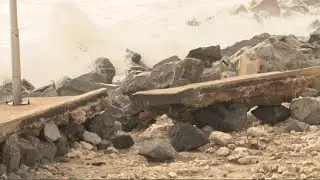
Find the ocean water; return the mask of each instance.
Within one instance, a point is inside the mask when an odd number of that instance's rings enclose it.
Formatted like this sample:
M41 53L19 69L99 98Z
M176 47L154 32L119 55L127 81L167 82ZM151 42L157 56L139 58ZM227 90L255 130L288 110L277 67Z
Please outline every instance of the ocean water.
M254 35L265 32L273 34L293 34L301 36L306 36L312 31L306 27L318 16L312 15L298 15L289 19L267 18L261 25L250 16L231 16L229 12L230 8L241 3L248 3L248 0L93 0L43 0L39 1L33 0L18 0L18 10L20 34L22 72L23 78L27 79L37 86L44 85L65 75L73 77L90 70L90 65L94 59L100 56L108 57L116 67L117 75L123 75L125 69L124 54L125 49L128 48L141 54L146 65L152 65L165 58L176 54L182 58L192 49L201 46L220 45L224 47L241 40L250 38ZM9 1L10 0L0 0L0 81L10 78L11 74ZM187 26L186 22L194 18L202 22L200 26ZM210 21L208 17L214 17Z

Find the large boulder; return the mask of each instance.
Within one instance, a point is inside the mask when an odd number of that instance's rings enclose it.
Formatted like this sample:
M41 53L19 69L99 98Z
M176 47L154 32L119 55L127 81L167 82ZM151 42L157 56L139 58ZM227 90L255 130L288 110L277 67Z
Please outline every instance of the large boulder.
M115 119L107 112L105 111L99 114L98 114L91 119L90 119L86 122L87 124L87 129L91 132L96 133L99 137L100 135L101 139L108 140L111 138L114 133Z
M258 73L263 73L275 71L282 71L298 69L302 68L309 67L311 61L303 54L297 50L297 43L290 38L289 37L290 41L286 38L282 36L274 36L270 38L252 48L246 50L241 54L231 60L232 67L237 70L239 75Z
M85 131L84 131L83 135L83 139L84 141L94 145L98 145L102 140L97 134L91 132Z
M38 151L36 147L31 143L27 140L22 138L20 138L18 142L18 146L20 150L20 163L23 164L28 165L26 166L34 167L40 164L40 156Z
M57 150L56 155L59 156L63 156L70 152L70 147L68 143L68 139L66 135L62 132L60 132L61 136L55 143Z
M40 156L40 159L46 159L50 161L53 161L55 156L56 156L57 150L57 148L53 142L49 142L41 141L40 142L37 148Z
M263 33L255 36L248 40L244 40L237 42L231 46L229 46L221 50L222 57L223 56L231 56L235 54L235 53L243 48L248 46L252 47L255 46L265 40L269 38L271 35L267 33Z
M118 131L111 137L111 141L113 145L116 149L128 149L132 146L134 145L134 141L132 137L127 133L124 132L120 130Z
M270 16L274 16L279 17L281 14L281 10L280 5L279 5L277 0L262 0L262 1L256 4L249 9L253 12L259 13L261 12L266 13Z
M205 134L203 133L201 129L198 128L188 124L179 123L169 128L169 135L171 142L171 143L175 150L179 152L183 151L194 150L208 143L209 141Z
M128 95L132 94L136 92L146 90L149 82L148 81L148 77L149 79L150 72L145 72L137 73L137 71L131 71L122 83L121 87L123 94Z
M319 125L320 123L320 98L302 97L304 98L298 98L293 100L290 105L291 115L291 117L298 120L306 123L312 125Z
M43 130L43 135L45 140L49 142L53 142L57 140L61 137L60 132L57 126L53 121L48 121L50 122L45 123Z
M203 47L199 47L201 48L194 49L188 52L187 58L193 58L198 59L204 62L205 67L208 68L212 67L212 63L216 61L218 61L222 58L221 56L220 47L218 44L217 46Z
M151 139L153 140L148 140L144 141L142 145L139 149L139 154L145 157L150 161L157 162L161 162L175 159L178 155L178 154L169 141L164 139Z
M198 109L198 110L194 112L195 118L197 122L203 125L208 125L217 130L224 132L236 131L240 131L241 130L247 126L247 113L248 109L245 105L241 104L214 104L216 105L212 105L205 108Z
M64 124L66 125L61 125L60 128L63 133L67 138L70 141L80 141L82 138L82 136L85 130L84 126L81 124L76 123L72 122L73 123Z
M14 171L14 170L19 168L20 162L20 157L21 157L20 153L20 149L18 143L19 141L18 136L14 135L10 135L5 141L3 145L2 154L2 160L3 164L5 164L7 168L7 171L10 172Z
M129 66L129 70L128 70L129 72L133 70L136 70L147 71L151 69L142 61L142 58L140 54L133 51L129 49L126 49L125 56L125 61Z
M157 67L167 63L176 62L180 61L180 58L177 56L172 56L168 58L161 61L157 63L153 66L153 69Z
M21 91L25 93L29 93L31 91L35 89L35 88L30 82L25 79L20 80L22 81L21 84L22 88L21 86ZM12 92L12 82L11 80L7 82L4 82L4 85L0 86L0 88L1 88L9 92Z
M273 125L280 122L287 120L290 116L290 109L287 108L287 107L280 105L276 106L260 106L255 109L252 111L251 112L256 118L262 121Z
M91 78L93 81L94 82L109 84L111 84L114 76L115 76L115 68L108 58L102 57L100 57L96 59L94 63L94 72L97 73L96 76L97 79L95 79L95 76L91 76ZM100 78L97 74L101 75Z

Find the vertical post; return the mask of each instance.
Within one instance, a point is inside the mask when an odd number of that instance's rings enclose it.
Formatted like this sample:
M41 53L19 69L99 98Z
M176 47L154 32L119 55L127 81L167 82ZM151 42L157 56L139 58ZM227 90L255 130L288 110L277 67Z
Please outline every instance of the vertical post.
M11 33L11 46L12 66L12 80L13 100L13 105L19 105L22 103L21 84L21 77L20 56L20 50L19 37L19 33L17 15L17 1L15 0L9 0L10 2L10 13Z

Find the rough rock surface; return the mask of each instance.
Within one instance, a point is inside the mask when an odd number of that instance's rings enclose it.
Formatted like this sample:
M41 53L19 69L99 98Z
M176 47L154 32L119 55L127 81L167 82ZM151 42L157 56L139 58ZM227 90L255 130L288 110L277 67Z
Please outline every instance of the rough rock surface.
M84 130L83 136L83 140L86 142L90 143L94 145L98 145L102 140L97 134L91 132L85 131Z
M163 161L172 160L176 158L178 154L171 144L170 141L162 139L154 139L152 140L148 140L144 142L143 143L139 150L139 154L146 157L149 161L153 161L158 162L158 161L162 162Z
M61 138L60 132L57 126L53 121L48 121L50 122L45 123L43 130L43 135L46 141L51 142L53 142L59 139L60 138Z
M63 156L69 152L70 151L70 147L68 143L68 139L66 135L64 133L60 132L61 136L55 143L55 144L57 148L57 150L56 155L59 156Z
M101 139L109 140L114 133L114 126L115 120L105 111L101 113L92 118L93 119L88 120L87 125L89 131L95 133L101 137Z
M209 142L209 141L201 129L198 129L198 128L188 124L179 123L172 126L169 130L169 135L172 145L176 151L180 152L183 151L193 150L198 148L204 145Z
M290 116L290 109L280 105L276 106L260 106L252 111L251 110L252 115L253 115L260 120L267 123L274 124L287 120Z
M2 163L6 165L8 173L9 172L11 172L16 169L19 168L20 163L20 159L21 155L20 154L20 150L18 144L18 137L15 135L10 135L5 141L3 145L2 156Z
M132 137L128 134L122 131L118 131L111 137L111 141L113 145L116 149L127 149L134 145L134 141Z
M177 62L181 60L180 59L178 56L172 56L170 57L165 59L157 63L153 66L153 70L154 69L159 66L169 63L173 62Z
M214 142L215 144L227 146L226 145L233 143L233 138L230 134L222 132L217 131L213 131L215 132L212 132L209 138L211 142Z
M238 131L246 127L247 123L247 113L248 109L245 105L239 104L215 104L217 105L212 105L208 107L199 109L195 113L196 120L199 122L212 127L217 130L225 132L236 131Z
M18 146L20 150L20 163L23 164L28 165L26 166L34 167L40 164L40 156L38 152L37 147L36 147L31 143L27 140L22 138L20 138L18 142Z
M302 98L298 98L293 100L290 105L291 115L291 117L298 120L306 123L312 125L319 125L320 123L320 100L319 98L315 98L306 97Z
M204 62L204 66L207 68L208 68L212 67L212 63L216 61L219 61L222 57L221 58L220 46L218 45L219 46L202 47L195 49L192 50L188 53L187 58L193 58L198 59Z
M73 123L69 123L65 125L63 125L60 127L62 131L70 141L81 140L82 138L83 133L85 130L84 126L81 124L76 123L72 122Z

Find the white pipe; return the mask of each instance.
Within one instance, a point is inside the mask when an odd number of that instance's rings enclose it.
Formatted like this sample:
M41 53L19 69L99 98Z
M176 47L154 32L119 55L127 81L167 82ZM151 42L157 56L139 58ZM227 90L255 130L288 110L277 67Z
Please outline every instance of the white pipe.
M13 105L19 105L22 103L21 84L21 76L20 55L19 34L17 15L17 1L15 0L9 0L10 2L10 13L11 33L11 46L12 66L12 81L13 101Z

